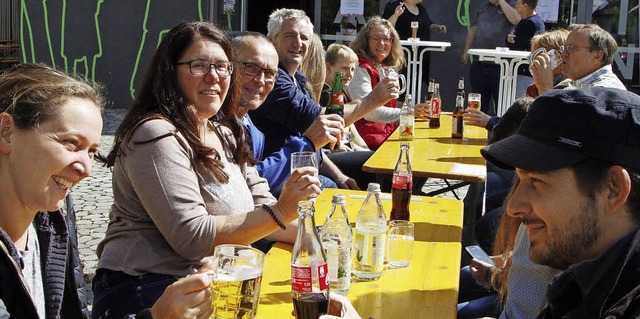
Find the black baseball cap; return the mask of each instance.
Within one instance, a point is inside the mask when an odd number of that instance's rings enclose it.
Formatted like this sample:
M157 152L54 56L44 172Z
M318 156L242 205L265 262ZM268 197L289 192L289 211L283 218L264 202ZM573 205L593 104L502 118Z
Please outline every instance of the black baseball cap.
M516 134L483 148L480 153L490 162L500 167L509 169L518 168L531 171L548 171L568 167L585 159L592 158L640 170L640 96L628 91L601 87L586 89L553 90L538 97L532 104L530 110L522 122Z

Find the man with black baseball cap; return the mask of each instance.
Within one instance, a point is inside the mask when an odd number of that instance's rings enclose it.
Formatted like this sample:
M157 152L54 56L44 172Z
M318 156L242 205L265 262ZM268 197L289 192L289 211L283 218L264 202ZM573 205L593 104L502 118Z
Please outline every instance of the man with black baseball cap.
M588 89L552 91L537 98L516 134L486 147L480 152L489 161L502 167L515 169L517 178L506 206L506 212L511 216L520 218L527 230L530 242L529 255L533 262L565 270L550 283L547 293L547 306L537 318L640 318L640 97L627 91L600 87Z

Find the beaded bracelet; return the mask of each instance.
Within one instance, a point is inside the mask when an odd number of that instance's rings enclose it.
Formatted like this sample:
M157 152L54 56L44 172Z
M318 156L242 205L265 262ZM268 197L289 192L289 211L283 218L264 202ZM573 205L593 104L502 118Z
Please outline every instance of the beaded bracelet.
M265 204L262 204L262 208L265 209L276 223L282 230L286 230L286 226L279 220L274 212L270 207Z

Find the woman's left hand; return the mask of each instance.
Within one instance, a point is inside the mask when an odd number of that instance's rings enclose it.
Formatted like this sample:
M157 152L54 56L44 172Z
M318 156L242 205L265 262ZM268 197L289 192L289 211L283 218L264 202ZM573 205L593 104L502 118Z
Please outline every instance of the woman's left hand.
M209 288L212 281L207 273L213 271L213 262L208 261L194 274L180 279L166 288L164 292L151 308L151 314L153 318L204 318L208 318L213 312L211 301L211 291Z

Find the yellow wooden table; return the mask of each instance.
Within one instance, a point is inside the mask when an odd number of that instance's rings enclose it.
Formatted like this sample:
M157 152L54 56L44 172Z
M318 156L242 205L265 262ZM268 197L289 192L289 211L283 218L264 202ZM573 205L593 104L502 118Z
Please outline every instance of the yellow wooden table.
M486 129L473 126L465 126L464 133L465 139L455 139L451 138L452 117L450 113L446 113L441 116L441 125L439 129L429 129L428 120L416 120L414 140L410 142L410 161L414 177L440 178L473 182L483 182L486 177L485 161L479 150L487 144L487 134ZM400 143L398 130L396 130L367 161L363 166L364 171L380 174L392 174L400 153Z
M411 265L407 268L387 269L378 281L358 281L353 277L348 297L363 318L390 319L414 319L434 318L443 319L456 317L461 252L462 202L453 200L418 196L413 196L410 206L412 220L415 224L415 240ZM290 265L291 260L290 245L276 244L266 256L257 318L292 318L293 306L291 296ZM352 227L367 192L335 189L325 189L317 199L315 206L315 219L318 226L323 224L331 206L331 199L334 194L345 194L347 201L347 211ZM390 194L385 194L383 198L383 205L388 216L391 208Z

